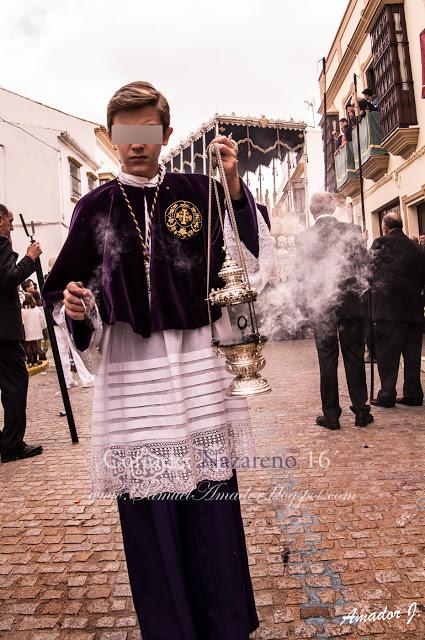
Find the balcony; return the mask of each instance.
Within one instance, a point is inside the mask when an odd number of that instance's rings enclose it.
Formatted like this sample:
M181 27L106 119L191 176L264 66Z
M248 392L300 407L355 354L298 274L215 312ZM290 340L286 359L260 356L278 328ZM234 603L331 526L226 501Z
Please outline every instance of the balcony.
M382 132L382 145L390 153L407 159L417 148L419 132L412 69L410 55L409 39L407 29L404 5L403 1L383 0L378 5L373 17L365 26L371 38L374 72ZM413 48L416 56L417 49L416 42Z
M415 150L416 150L419 136L419 127L415 127L403 128L399 127L391 133L385 140L385 146L391 154L400 156L406 159L410 157Z
M360 184L358 172L355 167L352 142L348 142L335 152L335 165L337 189L341 193L347 197L352 197L358 194L360 190Z
M378 112L367 112L364 118L362 118L359 124L360 142L360 147L362 163L362 171L364 178L370 179L377 182L387 171L389 160L389 155L387 150L381 146L382 136L380 122L380 117ZM353 150L356 171L359 167L358 152L357 129L353 129Z

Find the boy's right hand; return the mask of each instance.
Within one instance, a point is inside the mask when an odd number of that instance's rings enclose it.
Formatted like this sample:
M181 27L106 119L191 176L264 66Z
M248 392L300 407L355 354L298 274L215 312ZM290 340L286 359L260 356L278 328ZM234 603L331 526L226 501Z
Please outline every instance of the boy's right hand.
M78 320L83 321L85 317L86 313L90 313L95 304L95 299L93 293L88 289L84 287L82 282L77 282L71 281L67 286L63 293L64 297L65 314L73 320Z

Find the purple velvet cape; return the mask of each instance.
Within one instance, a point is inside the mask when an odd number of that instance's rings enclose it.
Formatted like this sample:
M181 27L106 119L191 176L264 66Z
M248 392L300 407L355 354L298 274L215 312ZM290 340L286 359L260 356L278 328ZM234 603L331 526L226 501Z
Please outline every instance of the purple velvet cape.
M135 226L116 180L112 180L82 197L75 207L67 239L43 288L43 298L46 306L51 307L53 303L63 298L63 290L70 281L80 281L95 293L102 320L109 325L118 321L128 323L137 334L148 337L155 331L171 329L193 329L208 325L206 268L207 262L208 178L201 174L167 173L161 185L153 221L151 239L151 304L149 304L142 250ZM165 223L165 212L170 205L179 200L188 201L197 207L202 217L202 229L190 239L180 239L170 232ZM240 238L251 253L258 257L258 230L255 201L241 179L242 198L234 203ZM211 266L210 287L219 287L223 284L218 276L224 257L222 232L213 194ZM142 188L123 185L144 236L145 232L144 193L150 209L156 188ZM73 322L72 329L80 349L86 348L90 334L85 324ZM224 213L224 195L222 186L218 183L221 205ZM220 309L213 308L213 320L220 318Z

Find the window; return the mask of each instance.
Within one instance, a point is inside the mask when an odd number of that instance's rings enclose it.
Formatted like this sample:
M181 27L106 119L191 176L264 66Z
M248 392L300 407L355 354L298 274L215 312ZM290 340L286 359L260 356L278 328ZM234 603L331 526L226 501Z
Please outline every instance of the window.
M401 215L400 200L397 198L374 212L378 216L379 224L380 235L383 235L382 227L382 223L383 219L388 213L392 212L396 212Z
M341 117L346 117L347 111L347 107L352 104L353 104L353 100L351 92L350 93L346 98L344 101L344 112Z
M96 175L91 173L87 173L88 187L89 191L90 191L94 190L97 186L97 181L98 179Z
M104 173L100 173L99 176L99 184L102 185L107 183L115 178L114 174L110 172L106 172Z
M425 201L423 202L422 202L417 205L418 227L419 231L419 235L424 235L425 233Z
M337 190L335 166L334 161L335 148L334 139L332 133L335 122L338 118L338 114L327 115L326 124L326 129L324 119L321 120L323 148L325 160L325 190L332 192Z
M305 187L304 182L295 182L293 185L293 197L294 209L297 214L300 213L305 214Z
M371 64L365 71L366 86L371 90L374 96L376 96L376 87L375 74L373 66L373 64Z
M372 44L373 67L382 133L384 139L398 127L403 128L417 124L415 101L404 9L403 4L389 4L384 6L370 32Z
M71 182L71 197L75 198L79 198L81 195L81 178L80 171L81 163L70 157L68 158L69 162Z

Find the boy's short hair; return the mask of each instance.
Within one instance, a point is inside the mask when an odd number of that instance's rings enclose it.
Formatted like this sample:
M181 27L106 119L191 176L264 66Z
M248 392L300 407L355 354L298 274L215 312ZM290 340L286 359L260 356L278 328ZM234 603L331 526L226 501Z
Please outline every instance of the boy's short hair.
M114 118L118 112L129 111L144 107L151 106L155 107L159 113L164 133L170 124L170 111L168 102L165 97L148 82L140 81L136 81L125 85L116 91L110 100L107 107L107 127L110 135Z

